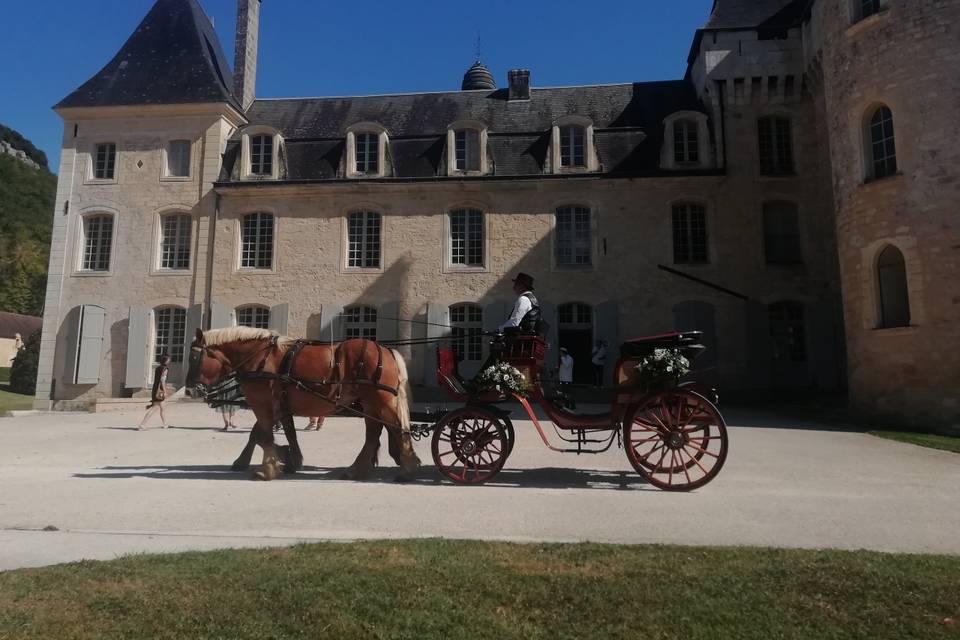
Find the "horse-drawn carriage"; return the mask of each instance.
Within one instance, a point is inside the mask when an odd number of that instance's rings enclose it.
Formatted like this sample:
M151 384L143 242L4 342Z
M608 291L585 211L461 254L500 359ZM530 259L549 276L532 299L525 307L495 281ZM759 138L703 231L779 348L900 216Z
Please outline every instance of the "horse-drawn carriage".
M614 372L614 386L609 411L589 415L570 411L552 401L541 384L540 373L543 369L545 348L543 339L535 335L516 336L506 344L499 359L518 369L529 383L523 394L476 387L459 377L452 348L438 348L438 383L462 406L442 415L432 423L413 425L418 434L432 430L432 455L438 471L457 484L480 484L492 479L504 466L513 448L516 433L509 412L497 404L512 398L519 403L546 446L553 451L586 454L605 453L615 442L623 447L633 468L651 484L665 490L691 490L705 485L719 473L727 454L727 429L713 399L706 397L713 392L694 382L679 383L675 378L652 383L642 378L638 363L658 349L672 350L691 360L703 350L698 332L672 333L624 342ZM537 404L565 446L552 445L531 402ZM434 417L413 414L413 419Z
M245 468L256 445L264 449L264 464L257 477L272 479L282 463L286 472L295 472L303 462L291 416L327 415L342 409L366 419L366 442L348 474L357 478L369 472L375 464L382 428L388 429L389 450L407 477L420 463L409 441L431 435L431 453L437 469L448 479L460 484L481 484L494 478L507 461L516 440L510 411L499 405L506 400L517 400L546 446L553 451L592 454L608 451L614 443L623 447L633 468L652 485L667 490L691 490L707 484L719 473L727 457L727 429L710 390L694 382L680 382L676 375L652 379L643 375L643 364L653 353L667 353L692 359L703 350L698 332L671 333L623 342L616 366L609 411L588 415L567 410L549 398L540 381L546 347L538 335L497 336L491 346L499 352L496 359L520 373L527 382L521 390L460 379L452 348L439 346L437 380L459 407L438 415L409 413L406 365L397 351L362 339L330 344L283 338L265 331L235 329L198 333L192 347L188 386L198 386L211 399L217 390L241 388L258 419L247 446L233 468ZM565 446L552 445L531 402L539 407ZM282 423L289 444L286 448L273 445L272 426Z

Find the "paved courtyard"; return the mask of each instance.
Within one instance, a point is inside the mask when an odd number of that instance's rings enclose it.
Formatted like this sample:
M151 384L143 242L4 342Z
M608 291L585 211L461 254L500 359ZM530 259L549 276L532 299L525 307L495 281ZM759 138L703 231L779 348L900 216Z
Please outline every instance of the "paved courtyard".
M360 449L363 432L359 419L330 418L320 433L301 433L306 470L270 483L249 482L249 474L229 471L229 465L246 441L253 414L240 412L241 432L219 433L219 415L201 405L185 402L170 407L172 429L134 430L141 413L38 414L0 420L0 570L85 559L110 559L122 554L291 544L300 541L422 537L475 538L518 541L708 544L960 553L960 455L878 439L832 425L729 409L730 454L725 468L711 484L696 492L681 494L662 492L642 483L618 448L597 456L558 454L545 449L528 421L516 420L517 444L505 470L489 486L461 487L442 482L430 459L429 440L416 443L424 467L417 482L394 484L396 468L384 453L381 467L369 482L345 481L339 476Z

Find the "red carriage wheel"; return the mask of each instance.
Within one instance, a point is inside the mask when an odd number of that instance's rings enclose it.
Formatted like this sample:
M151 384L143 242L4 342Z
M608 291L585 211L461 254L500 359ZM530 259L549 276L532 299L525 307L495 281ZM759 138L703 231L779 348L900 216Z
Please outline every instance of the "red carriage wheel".
M439 471L449 479L459 484L481 484L493 478L502 468L512 448L513 431L493 413L481 407L468 406L448 413L439 421L433 431L432 444L433 459Z
M628 459L636 471L653 485L664 490L685 491L702 487L713 479L720 471L726 459L728 442L725 422L716 407L703 396L684 388L655 394L639 404L628 414L624 424L623 439Z

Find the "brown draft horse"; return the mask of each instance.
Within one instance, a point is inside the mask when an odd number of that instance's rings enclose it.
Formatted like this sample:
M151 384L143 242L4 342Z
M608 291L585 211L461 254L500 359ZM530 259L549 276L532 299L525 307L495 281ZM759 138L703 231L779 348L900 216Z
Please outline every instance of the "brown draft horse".
M187 386L202 394L231 374L237 374L244 397L257 418L247 446L234 465L234 469L246 467L256 444L263 449L262 468L253 475L254 479L271 480L277 476L279 465L284 462L286 471L292 473L300 467L302 460L293 425L293 416L326 416L340 407L358 403L366 417L366 437L364 445L353 464L346 470L346 476L355 479L368 477L377 463L380 434L385 426L388 431L389 452L401 468L400 480L409 479L420 465L410 439L409 385L405 361L398 352L364 339L352 339L336 344L310 343L280 336L267 330L237 327L197 332L191 347ZM278 422L283 424L290 445L288 452L274 445L273 428Z

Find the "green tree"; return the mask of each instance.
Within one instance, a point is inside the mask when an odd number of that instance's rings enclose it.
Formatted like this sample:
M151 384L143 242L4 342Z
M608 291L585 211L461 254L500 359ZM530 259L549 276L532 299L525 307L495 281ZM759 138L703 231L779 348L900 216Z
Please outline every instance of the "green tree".
M23 347L16 356L12 365L10 375L10 386L16 392L31 395L35 393L41 337L41 331L37 330L29 336Z

